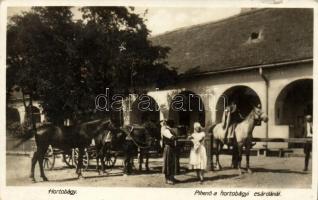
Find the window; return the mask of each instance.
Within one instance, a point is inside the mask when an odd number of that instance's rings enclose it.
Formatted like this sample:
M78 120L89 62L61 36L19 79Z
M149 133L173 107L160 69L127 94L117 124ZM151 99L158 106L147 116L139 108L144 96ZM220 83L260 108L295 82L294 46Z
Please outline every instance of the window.
M257 32L252 32L250 36L251 40L254 40L259 38L259 33Z

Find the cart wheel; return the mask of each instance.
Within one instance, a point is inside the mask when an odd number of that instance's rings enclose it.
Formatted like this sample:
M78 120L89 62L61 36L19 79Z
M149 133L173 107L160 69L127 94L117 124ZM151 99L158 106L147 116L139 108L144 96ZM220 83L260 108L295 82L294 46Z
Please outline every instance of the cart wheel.
M72 155L72 153L63 153L63 160L67 166L71 168L75 167L74 162Z
M43 163L44 169L48 170L52 170L54 168L55 160L55 156L54 151L52 147L53 146L49 146L45 155Z
M117 155L117 154L110 150L108 150L107 149L106 154L104 158L104 161L105 167L109 169L110 168L114 167L115 163L116 163Z
M87 170L87 169L89 165L89 156L87 150L86 148L83 156L83 169L86 170ZM75 166L76 168L78 164L78 158L79 152L78 148L74 149L73 148L72 154L73 162Z

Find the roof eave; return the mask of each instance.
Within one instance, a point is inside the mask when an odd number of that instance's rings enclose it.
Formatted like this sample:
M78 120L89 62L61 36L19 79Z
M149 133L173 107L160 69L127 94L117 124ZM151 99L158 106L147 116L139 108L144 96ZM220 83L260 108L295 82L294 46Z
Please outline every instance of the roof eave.
M313 58L307 58L309 59L305 59L290 61L282 62L269 64L265 64L249 66L241 67L233 67L229 69L228 69L213 71L202 72L193 74L182 74L181 73L180 78L201 77L199 76L215 75L225 73L235 72L246 71L261 68L269 68L283 66L291 65L296 64L306 63L313 62Z

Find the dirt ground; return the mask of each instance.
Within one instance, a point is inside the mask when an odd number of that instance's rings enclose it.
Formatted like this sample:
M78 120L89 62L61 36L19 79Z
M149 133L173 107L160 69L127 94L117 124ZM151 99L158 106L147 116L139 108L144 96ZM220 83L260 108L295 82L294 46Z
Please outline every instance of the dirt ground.
M69 168L62 162L61 158L58 159L53 170L46 170L46 175L50 182L44 182L40 179L38 164L36 167L36 183L32 183L28 176L30 170L31 158L27 156L22 156L8 155L6 161L6 175L7 185L12 186L80 186L103 187L176 187L180 188L199 187L239 187L262 188L307 188L311 187L311 180L312 178L311 167L309 172L303 172L303 157L278 158L276 157L251 157L251 165L253 172L252 174L245 173L239 177L237 170L229 168L230 162L230 157L225 155L221 157L221 162L224 167L222 171L210 171L205 173L205 181L201 186L197 180L194 172L189 171L185 171L188 159L181 159L181 163L182 169L181 174L175 177L181 182L174 185L169 185L165 184L163 176L161 173L162 159L158 158L150 160L151 172L140 172L136 170L133 175L123 176L122 169L122 160L118 159L115 167L111 170L107 170L108 174L102 175L98 175L95 169L94 162L92 162L92 166L83 174L86 178L79 180L76 178L75 169ZM243 168L245 165L245 161L243 158ZM137 162L135 159L135 164L137 167Z

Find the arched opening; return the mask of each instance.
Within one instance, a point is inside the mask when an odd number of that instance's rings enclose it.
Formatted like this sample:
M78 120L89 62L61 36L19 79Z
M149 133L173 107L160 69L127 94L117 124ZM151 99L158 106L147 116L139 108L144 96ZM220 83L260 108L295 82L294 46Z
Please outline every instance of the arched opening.
M20 116L18 109L6 106L6 135L9 136L14 136L21 135L22 133L21 119Z
M131 115L130 113L131 118L130 122L133 124L142 124L146 122L152 122L158 124L160 120L160 114L159 107L156 101L151 97L147 95L140 95L135 101L132 105L131 111Z
M313 79L300 79L302 80L297 80L285 86L278 96L275 105L275 123L278 125L289 125L289 137L294 138L303 137L302 131L304 120L305 115L313 114ZM294 148L295 147L301 147L300 144L290 144L290 147Z
M10 107L6 107L6 122L9 123L21 122L20 115L18 109Z
M225 107L233 103L237 104L237 109L243 118L247 116L251 111L254 107L261 103L260 99L258 95L254 90L249 87L245 86L235 86L226 90L217 101L216 110L216 121L217 123L221 122L223 113Z
M41 123L41 114L40 109L35 106L28 106L27 110L28 109L27 113L28 111L28 113L32 112L33 119L35 123Z
M175 127L179 129L179 134L183 135L186 134L193 132L193 126L194 122L198 122L202 125L200 126L205 126L205 108L202 100L200 96L190 91L184 91L178 94L179 95L174 96L171 102L169 112L169 120L173 120Z

